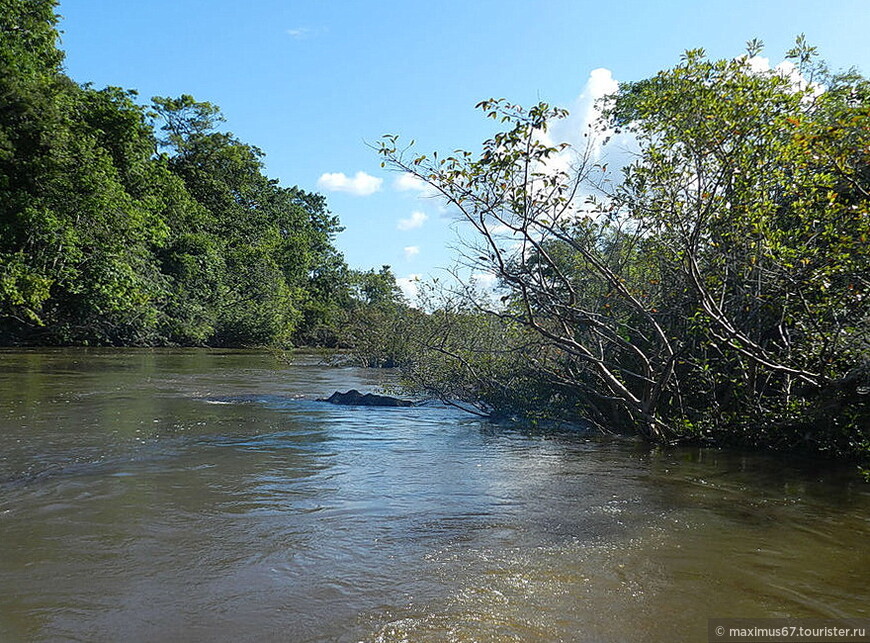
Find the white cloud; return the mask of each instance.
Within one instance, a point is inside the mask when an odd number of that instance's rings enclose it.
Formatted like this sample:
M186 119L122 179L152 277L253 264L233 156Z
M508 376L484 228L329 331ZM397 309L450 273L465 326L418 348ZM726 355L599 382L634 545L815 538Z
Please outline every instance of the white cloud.
M489 231L492 235L497 236L512 236L515 232L511 227L505 224L489 226Z
M289 29L285 32L290 36L295 39L303 39L309 36L312 32L311 28L303 27L296 27L298 28Z
M610 70L605 68L597 68L591 72L582 93L575 103L575 111L580 112L583 126L596 123L601 116L599 101L606 96L615 93L619 88L618 82L614 79Z
M618 91L619 84L613 77L611 70L604 68L598 68L591 71L576 99L569 106L569 116L551 122L547 132L539 134L539 140L546 145L569 144L566 149L549 157L542 165L541 170L548 173L561 171L571 175L573 169L584 164L606 164L615 170L629 162L637 145L635 137L629 133L616 134L602 123L601 99ZM544 190L549 191L549 186L539 186ZM582 196L577 202L583 202Z
M744 62L748 67L751 72L758 74L764 74L772 71L785 79L789 80L794 88L801 91L809 89L810 91L804 100L810 101L826 91L826 87L818 83L808 81L801 73L797 65L793 62L789 60L782 61L772 68L768 58L757 56L749 57L746 55L738 56L736 60Z
M393 188L400 192L411 193L418 198L423 198L428 199L440 197L441 193L435 188L418 177L408 172L399 175L393 182Z
M415 301L419 292L421 276L420 274L411 274L406 277L398 278L397 277L396 282L405 297L410 301Z
M331 191L341 192L345 192L359 196L366 196L379 191L384 180L373 176L359 170L352 179L341 172L333 173L325 173L319 178L317 183L318 187Z
M428 220L428 216L424 213L420 211L415 211L411 213L410 217L404 219L400 219L397 224L397 229L406 231L422 227L426 220Z
M769 58L758 56L749 57L745 54L737 57L737 60L743 60L753 73L761 73L771 70Z
M429 186L420 178L410 173L404 172L395 179L394 184L395 189L402 191L413 191L424 192L428 190Z
M305 40L317 37L327 31L327 27L317 27L300 26L285 30L286 34L295 40Z
M798 67L792 61L786 60L781 62L776 66L775 71L781 76L789 80L796 89L801 91L809 89L810 93L805 100L811 100L825 92L826 88L818 83L808 81L801 73Z
M404 255L406 260L409 260L416 256L420 253L420 248L417 246L409 246L404 248Z
M635 158L638 148L638 141L630 131L617 134L602 121L601 99L618 91L619 85L609 69L597 68L590 72L578 96L570 103L567 117L550 122L548 131L538 135L542 144L554 146L566 142L568 147L545 160L540 166L540 171L546 173L563 172L571 177L579 167L591 168L594 164L609 169L611 174L616 173ZM590 184L584 184L574 200L577 210L582 210L590 191L599 194ZM551 187L539 182L531 189L549 193ZM568 217L575 213L566 213Z
M480 272L472 275L472 278L475 284L484 289L492 289L496 285L498 277L495 274L487 272Z
M612 136L613 132L600 130L601 111L600 100L606 96L615 93L620 85L613 77L611 70L604 68L598 68L591 71L579 95L574 101L569 110L570 114L567 118L553 123L550 136L554 142L566 142L572 145L578 153L591 146L592 162L599 161L601 157L603 141L606 137ZM560 155L562 164L569 165L573 159Z

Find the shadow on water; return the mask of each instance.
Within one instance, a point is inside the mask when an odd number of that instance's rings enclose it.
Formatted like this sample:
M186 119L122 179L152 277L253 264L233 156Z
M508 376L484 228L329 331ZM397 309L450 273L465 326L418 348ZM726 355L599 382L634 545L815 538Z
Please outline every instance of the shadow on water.
M269 355L247 351L0 351L0 639L5 640L528 640L701 640L710 616L868 616L870 493L850 472L766 455L699 449L652 449L632 439L596 437L576 430L495 425L436 405L393 409L339 407L313 401L339 389L379 390L389 373L323 367L310 357L288 364Z

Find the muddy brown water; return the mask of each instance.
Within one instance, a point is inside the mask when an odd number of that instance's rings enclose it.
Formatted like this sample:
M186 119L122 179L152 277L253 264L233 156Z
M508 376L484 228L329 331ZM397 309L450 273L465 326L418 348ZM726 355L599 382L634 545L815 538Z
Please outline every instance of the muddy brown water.
M535 430L495 425L437 405L408 408L350 408L314 401L336 390L378 391L390 374L371 370L323 367L314 356L297 355L289 362L252 350L68 350L0 351L0 641L613 641L706 640L708 617L870 617L870 489L850 467L824 467L784 457L701 449L655 450L629 439L601 438L570 429Z

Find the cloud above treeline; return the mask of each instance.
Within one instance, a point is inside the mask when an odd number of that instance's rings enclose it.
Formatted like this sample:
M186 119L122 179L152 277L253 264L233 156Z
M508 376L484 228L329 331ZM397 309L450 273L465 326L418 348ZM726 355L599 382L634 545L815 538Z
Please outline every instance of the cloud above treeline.
M583 86L581 92L568 108L570 114L565 118L551 123L549 131L540 138L547 144L552 145L562 142L568 142L572 148L554 156L546 165L551 169L567 171L577 162L578 158L590 153L589 159L594 162L601 161L603 142L606 138L614 139L614 132L600 129L601 110L600 99L617 91L619 85L608 68L598 68L591 71Z
M320 176L317 183L318 187L329 191L338 192L344 192L359 196L367 196L380 190L384 179L372 176L362 171L358 171L352 178L347 176L343 172L329 173L325 173Z
M427 215L421 211L414 211L408 218L400 219L397 223L397 229L405 231L421 228L428 219L428 215Z
M417 246L408 246L404 248L404 255L406 260L410 260L416 256L420 253L420 248Z
M403 294L409 301L414 302L418 296L422 276L419 274L410 274L409 276L397 278L396 282Z

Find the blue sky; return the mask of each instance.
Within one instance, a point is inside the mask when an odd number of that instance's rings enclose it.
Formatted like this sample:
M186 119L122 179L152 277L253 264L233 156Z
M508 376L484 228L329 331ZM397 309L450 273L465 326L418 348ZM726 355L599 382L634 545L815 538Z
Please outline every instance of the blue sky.
M440 0L433 2L314 0L148 0L62 0L59 9L67 71L76 81L136 89L144 99L187 93L219 105L227 118L226 129L264 150L268 174L288 184L323 193L346 229L336 240L352 268L367 268L389 263L399 277L435 275L452 261L455 231L436 203L412 189L401 190L396 175L382 170L371 145L387 132L414 139L422 152L476 148L493 130L474 108L478 100L499 96L524 105L543 100L571 108L588 87L592 70L606 68L617 81L638 80L675 64L683 50L702 46L715 58L739 55L746 40L757 36L767 44L763 54L775 65L802 31L834 69L854 66L870 74L870 0L719 2L693 0L609 2L578 0Z

